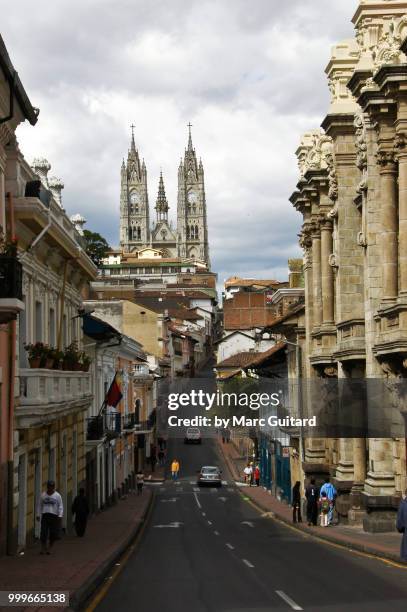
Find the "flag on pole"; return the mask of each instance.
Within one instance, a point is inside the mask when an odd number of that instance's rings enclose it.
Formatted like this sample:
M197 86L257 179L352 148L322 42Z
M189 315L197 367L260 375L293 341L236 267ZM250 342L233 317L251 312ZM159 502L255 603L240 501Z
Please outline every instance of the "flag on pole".
M116 372L115 376L111 384L106 396L106 405L115 408L121 400L123 395L121 390L122 382L120 375Z

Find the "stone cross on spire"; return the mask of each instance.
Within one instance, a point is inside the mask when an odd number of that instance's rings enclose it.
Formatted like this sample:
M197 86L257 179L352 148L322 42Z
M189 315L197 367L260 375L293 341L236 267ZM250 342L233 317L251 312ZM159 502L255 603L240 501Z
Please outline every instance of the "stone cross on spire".
M193 149L192 140L192 136L191 131L192 125L189 121L188 125L189 133L188 146L188 150L192 151Z
M135 125L132 123L130 127L131 127L131 133L132 131L131 140L131 151L134 152L135 152L136 149L135 144L134 135L134 131Z

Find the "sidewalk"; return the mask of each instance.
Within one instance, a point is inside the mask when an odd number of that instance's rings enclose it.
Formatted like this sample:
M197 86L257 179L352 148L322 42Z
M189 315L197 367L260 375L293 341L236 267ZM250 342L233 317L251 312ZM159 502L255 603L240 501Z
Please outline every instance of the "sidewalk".
M83 610L84 604L96 587L100 584L140 530L153 499L153 489L146 485L141 496L131 493L117 502L117 504L90 519L84 538L77 538L74 534L65 535L61 541L56 542L50 556L39 555L40 545L26 549L24 556L6 557L0 558L0 590L15 590L70 591L70 609ZM61 611L63 608L44 607L12 608L29 612L41 610L48 612L55 610Z
M333 526L326 528L318 527L310 527L305 523L295 524L295 528L310 535L350 549L391 560L407 566L400 558L400 549L401 537L399 533L372 534L364 532L362 528L344 525ZM292 507L279 501L262 487L244 487L241 492L246 496L263 511L289 525L292 526ZM220 441L219 446L234 479L241 482L245 459L241 457L233 443L223 444Z

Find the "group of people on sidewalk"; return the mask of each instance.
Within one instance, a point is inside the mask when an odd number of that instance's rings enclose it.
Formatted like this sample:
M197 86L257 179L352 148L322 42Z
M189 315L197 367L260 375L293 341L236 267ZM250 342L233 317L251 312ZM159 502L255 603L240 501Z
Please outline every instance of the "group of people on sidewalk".
M51 555L51 550L55 542L61 538L62 525L62 521L64 514L63 502L60 493L56 490L54 481L48 480L46 490L41 494L37 509L37 521L41 521L40 534L41 547L40 554ZM74 517L74 524L76 533L79 538L84 536L90 511L88 502L85 496L85 490L81 488L78 495L74 499L71 510Z
M259 465L254 465L253 462L249 462L243 470L245 483L251 486L260 486L260 469Z
M317 526L319 515L320 527L326 527L333 524L334 511L337 492L334 486L327 476L323 485L318 489L314 478L311 478L305 490L306 506L307 522L309 526ZM302 522L301 506L302 504L300 484L298 480L293 487L292 494L293 523Z

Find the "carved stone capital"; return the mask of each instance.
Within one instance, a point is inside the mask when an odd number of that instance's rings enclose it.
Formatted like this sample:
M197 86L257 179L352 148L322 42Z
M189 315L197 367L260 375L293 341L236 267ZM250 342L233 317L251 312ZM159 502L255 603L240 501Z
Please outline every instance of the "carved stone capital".
M376 154L376 158L377 162L378 165L383 168L387 168L387 167L395 164L395 154L393 150L379 149Z

